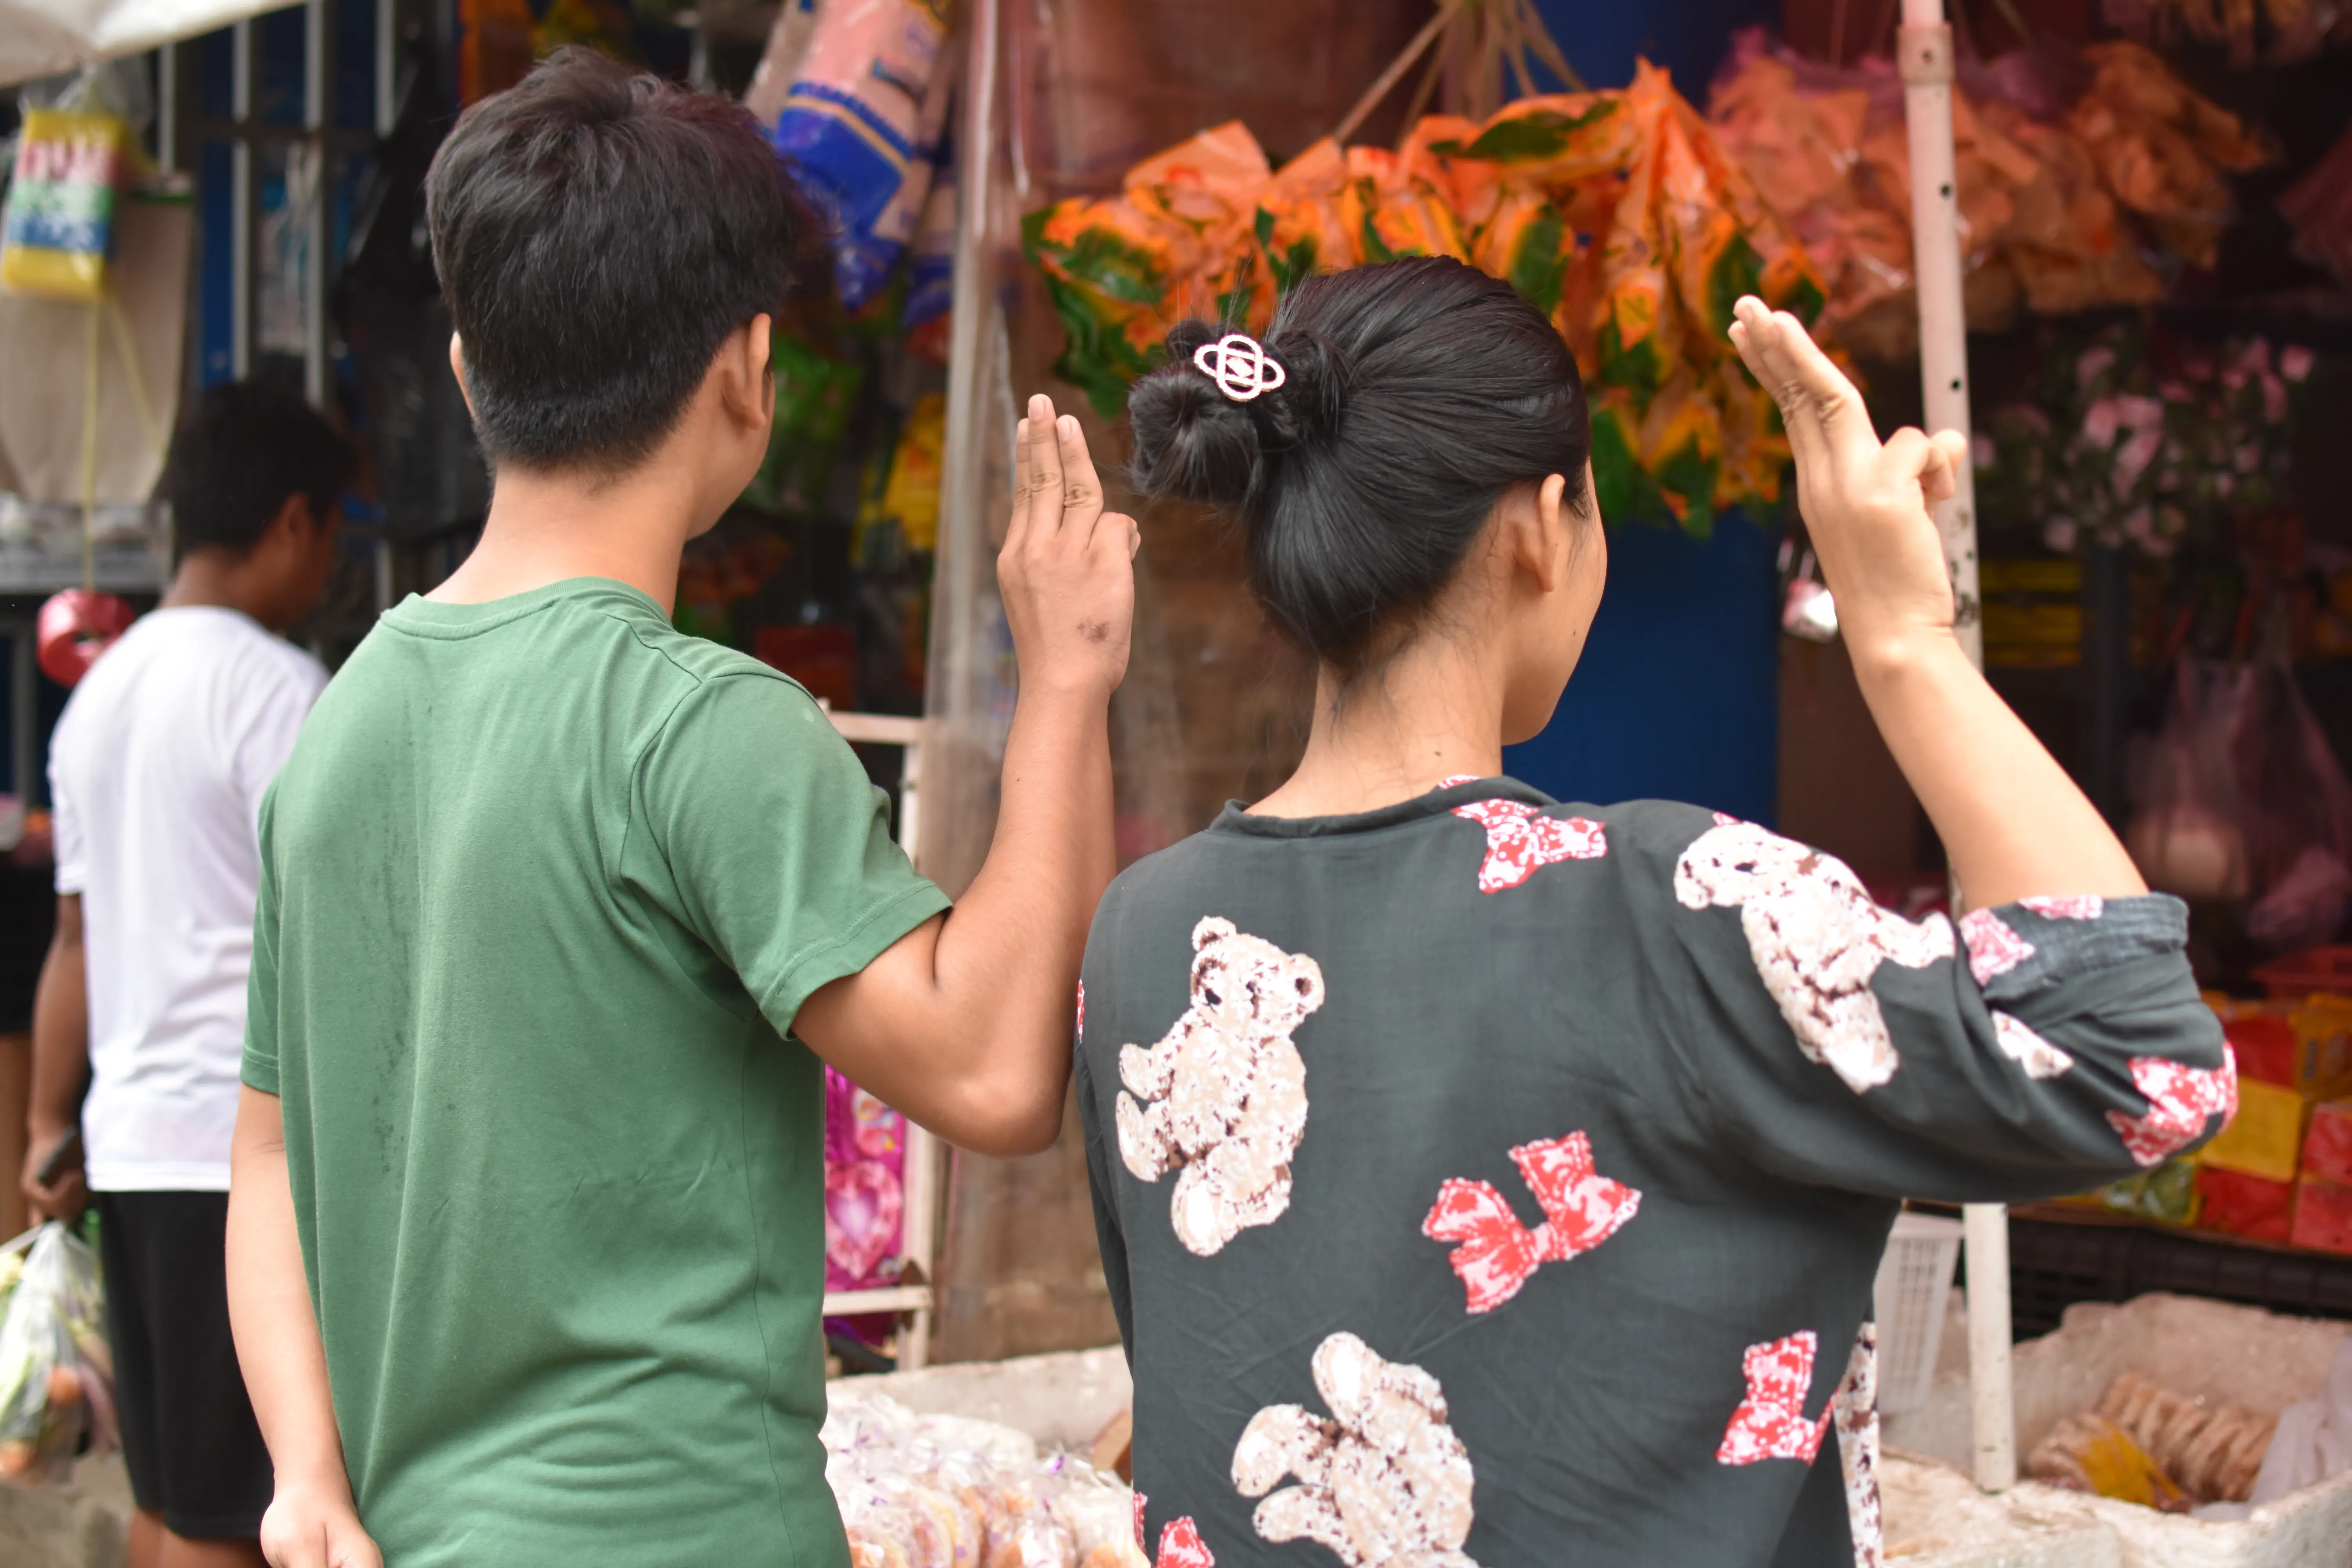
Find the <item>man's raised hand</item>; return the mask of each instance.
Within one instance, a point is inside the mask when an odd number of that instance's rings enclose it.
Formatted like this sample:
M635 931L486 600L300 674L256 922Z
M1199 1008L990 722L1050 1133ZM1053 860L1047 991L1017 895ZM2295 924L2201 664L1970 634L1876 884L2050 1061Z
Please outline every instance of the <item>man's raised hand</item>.
M1058 688L1107 696L1124 676L1130 645L1134 601L1133 560L1140 536L1132 518L1105 511L1103 490L1076 419L1056 416L1049 397L1035 395L1017 430L1016 474L1011 521L998 561L999 583L1024 689Z
M1954 493L1968 446L1959 433L1946 430L1932 437L1908 427L1881 444L1859 393L1792 315L1770 310L1751 296L1738 301L1729 336L1753 374L1779 405L1796 462L1799 505L1838 607L1840 626L1857 658L1922 637L1949 638L1955 616L1951 584L1932 509Z

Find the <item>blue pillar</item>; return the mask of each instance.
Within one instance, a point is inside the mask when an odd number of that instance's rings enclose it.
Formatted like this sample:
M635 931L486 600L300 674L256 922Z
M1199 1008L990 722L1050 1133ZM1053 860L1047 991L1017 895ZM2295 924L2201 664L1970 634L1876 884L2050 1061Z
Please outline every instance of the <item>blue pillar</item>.
M1537 739L1507 752L1506 765L1515 775L1560 798L1602 803L1639 797L1681 798L1768 825L1777 818L1777 626L1774 605L1776 531L1729 516L1704 544L1672 531L1634 524L1612 528L1609 584L1582 661L1550 726ZM1735 30L1760 23L1778 26L1778 0L1688 0L1633 5L1537 0L1537 6L1571 64L1594 87L1618 87L1630 81L1637 54L1670 70L1684 95L1701 104Z

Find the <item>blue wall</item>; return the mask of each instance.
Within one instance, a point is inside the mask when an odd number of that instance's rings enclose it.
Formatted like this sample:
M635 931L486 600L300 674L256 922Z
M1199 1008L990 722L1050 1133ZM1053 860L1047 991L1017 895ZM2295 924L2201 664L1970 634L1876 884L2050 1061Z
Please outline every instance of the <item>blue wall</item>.
M1672 531L1634 525L1612 529L1610 580L1586 652L1551 724L1541 736L1506 753L1510 773L1559 798L1605 803L1637 797L1681 798L1769 825L1777 818L1777 628L1774 606L1776 531L1728 517L1705 544ZM1538 7L1571 64L1595 88L1629 82L1637 53L1671 70L1680 91L1699 103L1735 30L1757 23L1779 24L1774 0L1681 0L1670 5L1601 5L1538 0Z
M1712 540L1700 544L1679 532L1637 525L1612 528L1608 585L1584 654L1551 724L1540 736L1505 753L1510 773L1559 798L1601 803L1647 797L1685 800L1769 825L1777 816L1777 632L1773 601L1775 536L1742 517L1721 519Z

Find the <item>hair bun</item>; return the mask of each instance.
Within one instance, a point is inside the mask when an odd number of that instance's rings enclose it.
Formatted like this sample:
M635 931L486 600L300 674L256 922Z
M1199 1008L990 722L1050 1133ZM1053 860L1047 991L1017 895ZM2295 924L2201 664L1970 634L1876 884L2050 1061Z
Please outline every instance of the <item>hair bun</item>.
M1195 351L1223 335L1223 330L1200 321L1178 323L1166 339L1171 363L1139 379L1130 391L1128 404L1134 437L1130 478L1141 492L1239 509L1245 507L1263 487L1265 455L1255 405L1232 401L1192 363Z
M1285 368L1285 384L1276 392L1261 399L1267 431L1279 445L1286 447L1337 434L1347 401L1351 367L1343 351L1316 331L1297 329L1281 334L1264 347Z

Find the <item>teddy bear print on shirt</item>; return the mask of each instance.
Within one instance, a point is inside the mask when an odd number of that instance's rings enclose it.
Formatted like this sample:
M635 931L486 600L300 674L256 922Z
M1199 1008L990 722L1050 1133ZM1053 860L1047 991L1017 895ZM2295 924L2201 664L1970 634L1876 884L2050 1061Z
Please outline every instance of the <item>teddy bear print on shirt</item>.
M1304 1065L1290 1034L1324 1003L1324 980L1317 961L1239 931L1231 921L1212 915L1194 927L1189 1007L1161 1040L1148 1047L1126 1044L1118 1055L1122 1084L1116 1112L1121 1159L1139 1181L1157 1182L1167 1171L1181 1168L1171 1196L1172 1226L1181 1243L1199 1257L1213 1256L1244 1227L1271 1224L1287 1209L1291 1189L1290 1162L1303 1136L1307 1112Z
M1354 1334L1342 1331L1325 1338L1311 1359L1313 1382L1333 1415L1325 1419L1295 1404L1267 1406L1252 1417L1234 1452L1231 1478L1242 1495L1264 1498L1255 1511L1255 1529L1268 1542L1311 1540L1329 1548L1349 1568L1478 1568L1461 1549L1474 1524L1474 1472L1465 1448L1447 1423L1447 1405L1438 1381L1421 1367L1386 1362ZM1299 1483L1265 1495L1286 1476L1296 1476Z
M1758 972L1809 1059L1827 1064L1858 1094L1890 1080L1899 1061L1870 980L1883 961L1916 969L1956 956L1951 922L1939 913L1916 924L1875 904L1856 876L1840 861L1750 824L1729 821L1710 829L1683 852L1675 875L1675 896L1685 908L1737 907Z

